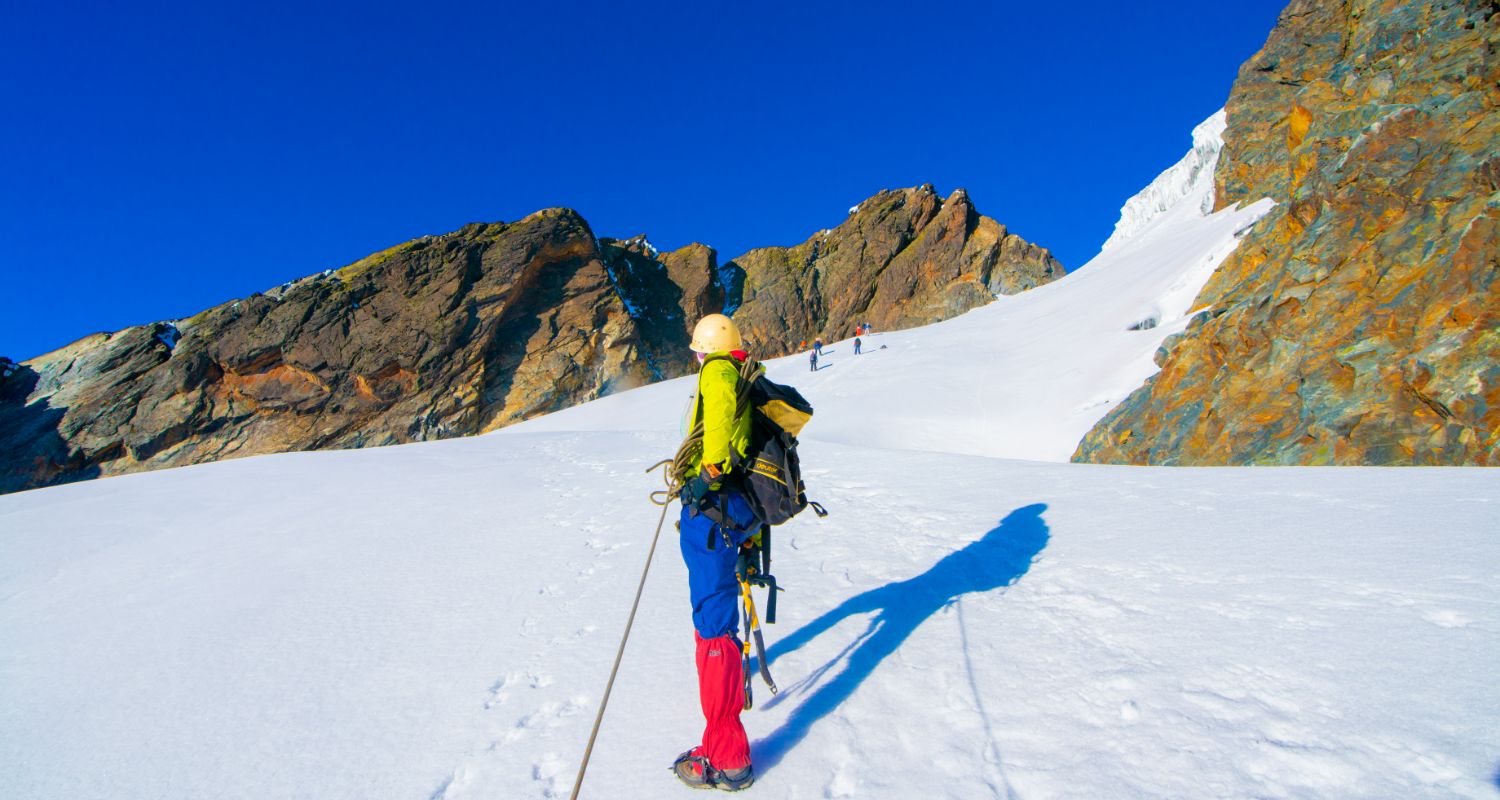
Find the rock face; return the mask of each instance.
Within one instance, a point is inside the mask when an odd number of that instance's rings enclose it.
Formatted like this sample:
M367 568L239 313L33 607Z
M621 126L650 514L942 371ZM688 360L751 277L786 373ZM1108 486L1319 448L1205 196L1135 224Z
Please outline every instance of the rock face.
M775 308L788 314L781 331L831 331L860 317L886 328L935 320L1040 281L1027 271L1034 262L1053 277L1063 271L1049 256L974 213L961 194L941 203L928 188L880 194L819 248L815 236L812 257L777 286L765 281L758 250L743 259L750 269L718 263L716 251L699 243L661 254L643 237L599 240L576 212L550 208L513 223L475 224L449 234L410 241L349 265L213 308L186 320L92 335L54 352L19 364L0 361L0 492L107 475L265 453L372 446L480 433L623 389L688 373L697 366L687 346L692 325L703 315L726 307L725 275L752 300L740 311L768 331ZM756 335L761 358L790 353L789 336ZM826 272L839 291L806 294Z
M1270 196L1279 203L1217 271L1194 304L1213 309L1157 354L1162 371L1108 416L1083 440L1073 460L1141 464L1500 464L1500 112L1500 15L1490 2L1409 3L1392 0L1294 0L1261 50L1242 67L1227 106L1228 124L1216 177L1216 207Z
M1061 278L1065 268L1045 249L1026 242L994 220L977 213L964 190L957 190L945 200L926 186L881 192L850 211L850 217L835 229L820 232L798 246L759 248L729 262L728 302L744 335L763 352L790 353L804 340L837 338L852 335L856 324L867 323L882 331L934 323L990 302L998 294L1013 294Z
M640 354L654 380L683 375L697 366L688 347L692 326L700 316L722 310L723 292L718 283L717 253L703 244L693 244L671 253L661 254L641 235L628 240L601 239L600 249L611 280L628 314L640 330L645 345Z
M585 221L572 211L552 208L511 224L474 224L452 234L415 240L333 271L217 307L174 325L162 323L88 337L58 351L16 366L0 385L0 443L5 454L0 489L8 491L81 478L271 452L369 446L477 433L689 369L681 292L663 262L637 256L630 243L597 242ZM697 245L668 256L683 277L700 268L710 282L716 274L712 251Z

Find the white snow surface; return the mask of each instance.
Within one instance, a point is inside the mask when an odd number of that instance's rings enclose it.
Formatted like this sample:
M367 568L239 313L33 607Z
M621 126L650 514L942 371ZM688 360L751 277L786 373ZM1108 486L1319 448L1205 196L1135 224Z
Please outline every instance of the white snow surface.
M1496 797L1500 766L1500 599L1500 471L1480 469L1137 468L1065 464L1082 433L1152 372L1151 351L1187 321L1197 289L1267 204L1202 216L1201 186L1067 278L928 328L865 337L865 355L835 341L813 375L800 355L772 362L772 377L796 385L818 409L801 447L810 496L829 507L829 518L800 517L775 532L774 570L786 590L768 636L779 696L755 680L756 708L745 715L762 798ZM645 495L660 482L643 470L675 449L689 378L620 394L481 437L376 449L257 457L0 496L0 798L551 798L568 796L659 516ZM612 799L694 797L666 769L701 733L685 573L668 520L581 796ZM1161 323L1149 330L1126 330L1148 316Z
M778 624L768 627L778 698L756 682L758 708L744 715L761 777L754 796L782 798L1371 797L1493 797L1500 741L1497 503L1500 481L1495 470L1123 468L1041 463L826 442L810 434L803 447L812 494L831 509L826 521L799 518L776 532L775 570L783 585ZM9 798L538 798L567 796L657 520L643 468L674 446L676 433L619 418L616 431L527 432L380 449L253 458L0 497L0 795ZM668 524L581 796L600 798L687 797L665 768L699 733L686 577Z
M1161 215L1179 204L1190 195L1196 195L1202 212L1206 214L1212 209L1212 186L1215 170L1223 144L1222 137L1227 124L1226 111L1221 109L1192 130L1193 148L1185 156L1155 179L1152 183L1127 201L1112 234L1101 248L1106 250L1132 237Z

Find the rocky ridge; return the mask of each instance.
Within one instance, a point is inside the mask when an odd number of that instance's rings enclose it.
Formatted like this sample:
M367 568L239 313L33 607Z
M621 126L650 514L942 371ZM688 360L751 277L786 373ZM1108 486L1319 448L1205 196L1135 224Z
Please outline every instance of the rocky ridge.
M1210 309L1157 353L1161 371L1100 422L1082 441L1073 460L1133 464L1269 464L1500 465L1500 156L1495 155L1500 137L1500 13L1491 2L1404 3L1391 0L1293 0L1262 49L1242 67L1229 99L1224 147L1215 176L1216 209L1269 196L1279 202L1212 277L1193 305Z
M713 249L698 243L662 254L643 236L620 240L596 237L583 218L569 209L548 209L511 223L472 224L452 233L415 239L353 263L212 308L187 319L95 334L37 358L0 367L0 493L80 479L264 453L374 446L481 433L620 390L687 373L696 366L687 347L691 326L703 314L738 305L762 358L789 353L793 337L767 334L774 309L786 309L793 331L831 330L859 318L889 328L929 321L988 302L996 292L1036 285L1029 266L1041 251L973 212L966 198L941 202L926 188L878 194L800 269L784 268L780 287L765 280L761 250L721 266ZM825 271L838 279L837 293L803 293ZM957 293L942 290L942 274L972 274ZM865 251L882 254L863 261L833 254ZM1047 256L1051 277L1063 273Z
M990 302L997 295L1018 293L1062 277L1065 269L1046 249L1025 241L994 220L978 213L963 188L942 199L929 184L915 188L880 192L852 210L847 220L833 229L821 231L798 246L758 248L726 264L732 273L726 284L735 319L747 337L779 352L791 352L803 340L842 338L853 334L856 324L869 323L879 330L907 328L943 320Z
M478 433L603 394L650 382L690 367L681 345L686 341L680 295L659 262L631 261L631 242L597 241L583 218L568 210L550 208L513 223L475 224L446 235L416 239L349 265L204 311L189 319L94 335L22 364L0 387L0 418L6 455L0 489L13 490L97 475L203 462L233 456L294 450L362 447ZM713 281L713 267L693 260L703 248L695 245L665 258L689 272L696 262Z

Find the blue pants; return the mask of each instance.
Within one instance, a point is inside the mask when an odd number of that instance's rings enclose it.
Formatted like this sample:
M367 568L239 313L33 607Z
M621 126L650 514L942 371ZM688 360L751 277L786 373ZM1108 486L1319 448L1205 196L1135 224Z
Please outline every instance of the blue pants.
M706 640L735 632L738 626L737 616L739 588L735 572L740 545L754 533L759 526L754 513L744 498L736 491L711 492L704 502L716 505L722 501L726 515L733 526L719 526L700 513L683 508L680 519L680 548L688 571L693 623L698 634ZM707 548L711 537L715 549Z

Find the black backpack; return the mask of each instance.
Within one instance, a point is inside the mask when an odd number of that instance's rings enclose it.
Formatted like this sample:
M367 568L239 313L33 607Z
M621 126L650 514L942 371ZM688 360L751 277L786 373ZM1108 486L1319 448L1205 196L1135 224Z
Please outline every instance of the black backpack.
M764 367L756 361L747 360L739 369L737 412L750 414L750 439L745 455L734 462L740 488L763 525L781 525L810 505L819 517L828 515L822 506L807 499L801 475L796 436L813 416L813 407L793 388L766 379Z

